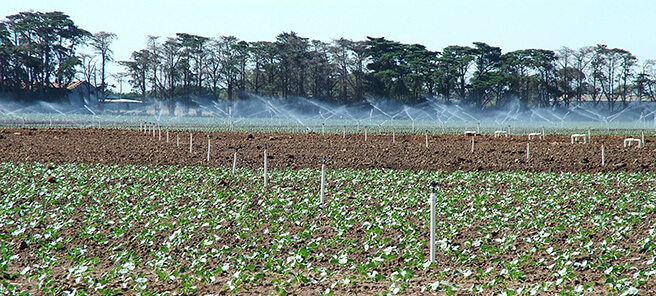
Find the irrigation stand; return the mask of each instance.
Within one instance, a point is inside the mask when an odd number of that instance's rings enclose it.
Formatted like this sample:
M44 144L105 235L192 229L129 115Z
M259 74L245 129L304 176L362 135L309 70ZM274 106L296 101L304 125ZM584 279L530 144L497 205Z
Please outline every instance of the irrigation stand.
M325 133L325 123L322 123L322 135L326 134Z
M530 140L527 141L526 156L527 160L531 159L530 158Z
M641 132L641 146L642 144L641 148L644 147L645 143L644 130Z
M345 138L346 126L343 126L343 134L342 132L343 140Z
M364 140L367 141L367 127L365 127L364 130Z
M436 223L436 196L435 191L437 187L436 183L433 183L433 190L430 194L429 198L430 210L430 253L429 257L431 263L435 261L435 241L436 231L435 233Z
M395 131L396 130L392 129L392 142L395 143Z
M605 166L605 151L604 142L602 139L601 144L601 165L604 166Z
M590 144L591 140L591 130L592 129L588 128L587 135L587 143Z
M178 148L180 146L179 139L179 134L176 133L176 144Z
M426 148L429 148L428 134L428 130L426 130L425 137L425 144Z
M481 122L477 123L477 134L480 134L480 130L481 124L479 123Z
M471 153L474 153L475 149L475 138L476 137L472 136L471 141Z
M268 180L267 165L267 154L268 144L265 144L264 155L263 165L264 173L263 171L264 187L266 188L268 184Z
M166 143L169 143L169 130L166 130Z
M235 148L235 150L233 160L232 171L232 173L233 175L236 169L237 158L237 154L238 148Z
M324 204L325 192L325 168L326 156L322 157L321 174L320 196L320 204L322 205Z
M508 125L507 132L507 136L510 136L511 134L511 127L512 126Z
M189 148L189 152L192 153L194 152L192 152L193 150L193 145L192 147L193 141L193 135L194 134L190 133Z
M542 127L542 140L546 139L545 138L545 129L546 128Z
M161 128L158 124L157 129L158 127L158 141L161 141L162 137L161 132Z
M210 159L211 143L211 141L209 135L208 136L208 143L207 148L208 146L207 153L207 161L209 164Z

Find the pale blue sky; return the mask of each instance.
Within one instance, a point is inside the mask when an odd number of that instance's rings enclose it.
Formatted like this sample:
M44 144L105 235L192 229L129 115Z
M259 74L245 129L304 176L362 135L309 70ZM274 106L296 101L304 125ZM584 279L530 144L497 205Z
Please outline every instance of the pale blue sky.
M144 48L147 35L169 37L181 32L213 37L232 35L247 41L274 40L279 33L293 31L302 36L327 42L343 37L362 41L367 36L384 37L405 43L420 43L437 52L449 44L468 45L478 40L501 48L505 52L521 49L539 48L556 50L563 46L575 48L601 43L629 50L641 60L656 59L656 1L646 0L551 0L547 1L515 0L434 0L362 0L234 0L230 1L188 0L150 0L146 1L128 0L97 1L49 0L5 0L0 7L0 17L32 9L36 11L61 11L67 14L81 27L91 32L106 31L115 33L119 36L112 46L116 60L127 60L132 52Z

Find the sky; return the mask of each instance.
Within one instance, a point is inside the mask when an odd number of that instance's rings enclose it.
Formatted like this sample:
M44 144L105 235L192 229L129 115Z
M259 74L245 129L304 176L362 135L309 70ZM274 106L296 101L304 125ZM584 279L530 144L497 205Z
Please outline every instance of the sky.
M274 41L278 33L295 31L301 36L326 42L343 37L355 40L365 40L367 36L382 37L404 43L419 43L434 51L440 51L448 45L471 45L474 41L500 47L503 52L533 48L557 50L565 46L575 49L600 44L629 50L642 61L656 58L656 1L648 0L399 0L202 0L98 0L94 1L52 0L5 0L0 7L0 18L23 11L63 11L80 27L91 32L105 31L117 34L117 39L111 45L115 61L128 60L132 52L145 48L147 36L174 37L176 33L187 33L209 37L215 37L231 35L246 41ZM111 73L123 71L119 65L113 65L107 70Z

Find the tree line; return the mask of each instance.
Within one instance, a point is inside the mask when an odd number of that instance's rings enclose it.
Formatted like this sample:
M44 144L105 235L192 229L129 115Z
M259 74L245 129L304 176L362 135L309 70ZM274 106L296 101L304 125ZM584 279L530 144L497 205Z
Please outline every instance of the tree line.
M132 87L133 94L144 99L151 98L171 104L189 102L194 98L237 100L253 94L285 100L291 97L305 97L342 104L358 104L370 97L391 99L407 104L415 104L430 98L448 103L457 102L482 109L502 106L508 101L517 99L526 106L565 107L585 101L606 105L612 111L635 100L656 100L656 60L647 60L641 63L630 51L601 44L575 49L564 47L558 50L538 49L524 49L503 53L501 48L481 42L474 42L471 46L451 45L435 52L420 44L408 44L383 38L369 37L365 40L337 39L327 42L303 37L294 32L282 32L272 41L245 41L233 36L208 37L184 33L169 37L148 36L144 49L133 51L129 60L117 62L125 68L125 72L112 74L120 81L126 80ZM76 26L68 16L60 12L29 12L9 16L0 23L0 90L20 98L48 98L76 78L91 82L104 99L107 90L105 66L114 59L110 47L117 35L106 32L90 33ZM81 53L80 47L90 48L93 53Z

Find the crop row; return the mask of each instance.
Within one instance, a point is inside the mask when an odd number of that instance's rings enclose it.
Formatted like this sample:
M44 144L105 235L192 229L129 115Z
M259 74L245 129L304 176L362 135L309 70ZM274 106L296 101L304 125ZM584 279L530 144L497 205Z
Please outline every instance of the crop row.
M260 170L212 168L192 167L22 163L0 163L0 293L64 295L115 295L122 293L147 295L182 294L209 295L231 291L240 294L347 294L464 293L488 295L585 294L639 294L656 289L656 232L656 178L651 174L611 173L589 174L506 172L496 173L328 169L326 202L319 204L319 170L269 170L269 187L264 188ZM432 263L428 260L429 183L437 181L437 261Z

